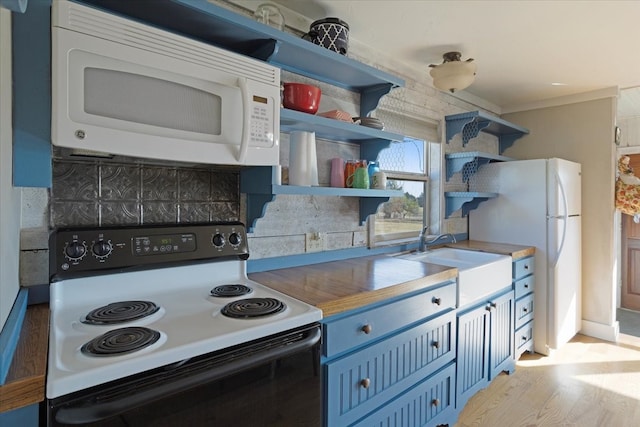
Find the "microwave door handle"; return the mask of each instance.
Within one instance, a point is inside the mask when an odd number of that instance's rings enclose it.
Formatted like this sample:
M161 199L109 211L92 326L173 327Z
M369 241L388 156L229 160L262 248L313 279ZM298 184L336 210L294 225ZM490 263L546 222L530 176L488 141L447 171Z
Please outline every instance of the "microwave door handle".
M248 148L250 130L249 132L251 118L250 105L249 93L247 85L247 79L243 77L238 77L238 85L240 89L243 107L242 134L237 160L240 164L244 163Z

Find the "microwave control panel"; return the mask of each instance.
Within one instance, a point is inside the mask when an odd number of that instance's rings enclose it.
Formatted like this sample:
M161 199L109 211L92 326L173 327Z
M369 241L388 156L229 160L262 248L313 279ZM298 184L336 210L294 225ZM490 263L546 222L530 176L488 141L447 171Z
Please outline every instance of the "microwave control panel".
M269 147L273 145L274 139L274 116L273 112L274 108L272 104L273 100L266 97L254 95L253 98L253 106L251 114L250 136L253 142L259 146Z

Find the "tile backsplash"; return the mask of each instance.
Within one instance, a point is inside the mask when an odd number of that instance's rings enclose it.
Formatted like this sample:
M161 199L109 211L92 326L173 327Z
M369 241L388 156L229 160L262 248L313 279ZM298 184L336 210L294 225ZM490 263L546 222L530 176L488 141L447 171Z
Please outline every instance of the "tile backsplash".
M181 223L215 221L236 221L240 219L239 177L238 171L230 171L188 166L161 166L122 162L118 163L97 160L53 159L53 182L50 199L49 219L51 227L83 226L134 225L161 223Z

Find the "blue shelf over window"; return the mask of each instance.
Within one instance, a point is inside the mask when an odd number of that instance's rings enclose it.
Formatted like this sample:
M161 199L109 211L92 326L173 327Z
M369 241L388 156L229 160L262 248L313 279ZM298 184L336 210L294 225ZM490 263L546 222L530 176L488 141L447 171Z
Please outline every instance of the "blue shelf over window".
M464 152L450 153L445 155L446 167L446 177L447 181L457 173L462 171L462 178L463 182L469 182L470 177L476 173L480 167L491 162L495 162L510 161L515 159L504 156L480 152L474 151L476 152Z
M498 196L498 193L480 192L445 192L445 215L447 219L451 214L461 209L464 218L470 211L478 207L479 204L485 201Z
M360 197L360 222L364 224L368 216L375 213L380 204L386 202L392 197L403 197L404 193L400 190L355 189L351 188L319 187L312 187L272 184L272 167L265 166L263 167L251 167L242 169L240 179L241 193L247 194L246 208L247 212L247 224L250 230L255 226L255 221L264 216L266 205L274 200L275 196L279 194L292 195L335 196Z
M214 45L268 62L282 69L356 92L360 93L360 116L366 116L377 107L379 100L393 88L404 86L404 80L380 70L319 46L288 33L276 29L204 0L75 0L82 3L88 4Z
M515 142L516 140L529 133L527 129L511 123L498 117L492 115L481 111L470 112L446 116L446 139L448 144L457 133L462 133L462 138L463 148L472 139L478 136L480 131L496 136L499 142L499 153L501 154Z

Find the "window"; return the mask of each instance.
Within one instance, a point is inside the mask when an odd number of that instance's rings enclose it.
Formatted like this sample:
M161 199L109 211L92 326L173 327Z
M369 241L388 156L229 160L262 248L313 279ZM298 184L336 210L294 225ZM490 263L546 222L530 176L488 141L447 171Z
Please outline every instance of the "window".
M406 137L403 141L393 142L389 148L381 151L378 157L380 164L380 169L387 174L387 188L402 190L404 194L402 197L391 198L388 202L381 204L375 214L369 217L369 226L370 246L376 246L382 243L409 239L414 240L423 228L426 221L428 205L428 193L427 144L424 140Z

